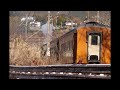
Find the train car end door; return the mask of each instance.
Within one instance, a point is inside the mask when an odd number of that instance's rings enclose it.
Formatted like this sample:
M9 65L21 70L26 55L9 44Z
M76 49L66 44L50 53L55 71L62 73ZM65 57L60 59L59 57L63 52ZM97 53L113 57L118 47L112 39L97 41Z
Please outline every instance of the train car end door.
M88 33L87 34L87 55L88 63L100 63L101 51L101 42L102 34L99 32L90 32Z

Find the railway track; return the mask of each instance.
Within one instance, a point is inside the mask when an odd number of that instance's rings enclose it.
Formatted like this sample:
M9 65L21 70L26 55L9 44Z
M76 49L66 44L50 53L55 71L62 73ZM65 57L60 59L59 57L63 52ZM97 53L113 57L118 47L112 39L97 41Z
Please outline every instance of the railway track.
M67 64L63 65L51 65L35 66L18 66L10 65L9 68L10 66L9 74L10 79L109 79L111 78L111 74L110 70L111 66L110 64L88 64L84 65L78 64Z

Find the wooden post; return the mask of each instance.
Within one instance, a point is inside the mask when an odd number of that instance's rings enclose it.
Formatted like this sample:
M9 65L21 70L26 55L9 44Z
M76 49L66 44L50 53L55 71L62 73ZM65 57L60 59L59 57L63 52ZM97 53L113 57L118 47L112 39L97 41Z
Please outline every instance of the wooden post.
M47 51L46 56L50 56L50 11L48 11L48 28L47 32L48 30L47 35Z
M99 11L97 11L97 21L99 24Z
M25 38L27 38L27 34L28 24L28 15L26 15L26 19L25 30Z
M90 18L89 12L88 10L88 23Z

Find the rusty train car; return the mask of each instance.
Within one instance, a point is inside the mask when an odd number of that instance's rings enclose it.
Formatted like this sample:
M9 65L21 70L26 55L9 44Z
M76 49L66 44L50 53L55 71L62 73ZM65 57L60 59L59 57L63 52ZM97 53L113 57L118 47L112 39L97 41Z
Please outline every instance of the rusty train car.
M97 22L87 22L85 23L84 23L77 28L72 30L68 32L62 36L50 42L50 56L51 60L56 59L54 60L60 61L61 64L79 64L77 63L86 64L93 64L91 63L100 64L110 64L111 62L111 30L109 26L104 25Z

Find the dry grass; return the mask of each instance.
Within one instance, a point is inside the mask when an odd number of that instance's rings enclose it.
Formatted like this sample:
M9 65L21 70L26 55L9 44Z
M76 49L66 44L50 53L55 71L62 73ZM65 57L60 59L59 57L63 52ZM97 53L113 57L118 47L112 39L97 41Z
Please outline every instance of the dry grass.
M35 62L38 61L36 62L40 61L40 49L33 45L30 45L28 44L24 41L22 39L16 38L16 40L15 38L13 42L10 42L10 64L21 65L34 65Z
M9 49L10 57L9 56L10 60L10 64L15 65L22 65L20 66L25 65L33 66L44 65L54 64L58 64L60 63L54 60L49 60L51 59L46 60L46 58L42 59L40 54L41 50L39 45L31 44L29 44L22 39L21 38L17 38L15 39L13 40L15 41L10 42L10 49L9 47L10 51Z

